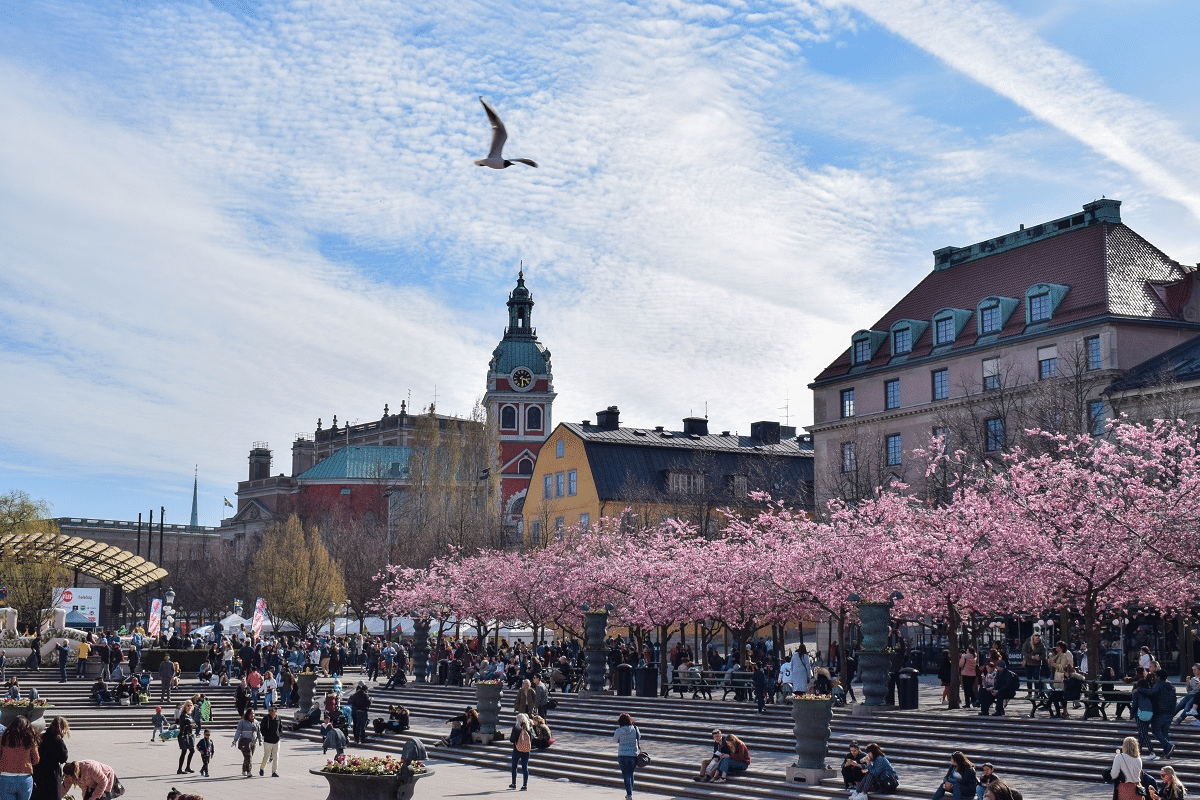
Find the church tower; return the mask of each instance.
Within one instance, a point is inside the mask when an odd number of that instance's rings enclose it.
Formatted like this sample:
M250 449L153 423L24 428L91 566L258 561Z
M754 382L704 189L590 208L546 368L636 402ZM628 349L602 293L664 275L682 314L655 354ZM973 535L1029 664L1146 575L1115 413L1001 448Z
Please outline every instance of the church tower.
M487 376L487 389L484 398L490 429L496 434L499 448L500 480L500 496L508 541L520 541L518 524L539 449L552 428L551 408L555 395L552 381L551 354L538 340L531 318L534 303L521 271L507 302L509 321L503 337L493 352Z

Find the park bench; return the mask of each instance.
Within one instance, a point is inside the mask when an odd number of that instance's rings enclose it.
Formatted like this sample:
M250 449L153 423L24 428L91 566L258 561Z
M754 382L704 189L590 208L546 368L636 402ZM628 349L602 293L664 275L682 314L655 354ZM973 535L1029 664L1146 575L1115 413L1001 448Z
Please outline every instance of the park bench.
M727 699L730 692L734 693L736 702L743 702L753 695L753 680L751 671L726 671L704 670L699 671L699 677L695 678L695 673L690 674L676 670L668 692L678 692L681 698L688 692L692 692L693 698L702 695L710 699L714 690L719 689L723 691L722 700Z
M1099 717L1107 720L1107 706L1112 703L1129 703L1131 699L1131 691L1106 688L1099 681L1086 681L1078 701L1084 708L1083 719ZM1043 679L1033 688L1027 684L1023 694L1017 697L1031 704L1030 717L1036 717L1038 710L1045 710L1054 715L1052 703L1056 699L1055 694L1061 692L1061 682Z

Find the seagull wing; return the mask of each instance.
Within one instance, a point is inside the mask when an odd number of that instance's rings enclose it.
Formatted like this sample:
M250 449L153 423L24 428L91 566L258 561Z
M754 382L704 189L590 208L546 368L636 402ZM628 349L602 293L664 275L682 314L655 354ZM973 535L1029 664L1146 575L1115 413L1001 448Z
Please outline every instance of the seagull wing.
M534 161L530 159L524 158L516 158L510 160L514 163L520 163L525 164L531 167L537 168L538 164Z
M484 107L492 127L493 135L490 149L488 159L502 159L502 151L507 138L505 126L494 109L480 96L480 100Z

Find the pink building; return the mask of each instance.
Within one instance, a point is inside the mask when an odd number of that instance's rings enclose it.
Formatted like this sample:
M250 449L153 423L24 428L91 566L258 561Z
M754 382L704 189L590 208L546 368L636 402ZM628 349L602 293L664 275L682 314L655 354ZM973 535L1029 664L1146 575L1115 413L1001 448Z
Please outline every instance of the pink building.
M1100 429L1111 410L1104 391L1129 369L1200 334L1200 291L1196 291L1197 271L1171 259L1120 221L1120 201L1104 199L1085 205L1082 212L965 247L947 247L934 251L934 270L880 319L852 336L849 346L810 385L814 393L814 446L818 503L839 496L852 498L895 479L919 486L924 474L915 465L911 450L928 446L934 434L945 437L953 448L974 450L984 457L1007 448L1025 426L1051 427L1069 432Z

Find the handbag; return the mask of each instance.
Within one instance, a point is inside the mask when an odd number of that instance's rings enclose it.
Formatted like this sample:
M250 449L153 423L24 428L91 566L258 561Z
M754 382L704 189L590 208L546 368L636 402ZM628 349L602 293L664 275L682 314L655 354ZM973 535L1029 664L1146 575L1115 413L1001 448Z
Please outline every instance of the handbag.
M636 757L635 768L643 768L649 766L652 762L651 756L643 750L638 752Z
M1117 800L1139 800L1143 796L1141 787L1139 784L1128 782L1120 782L1117 787Z

